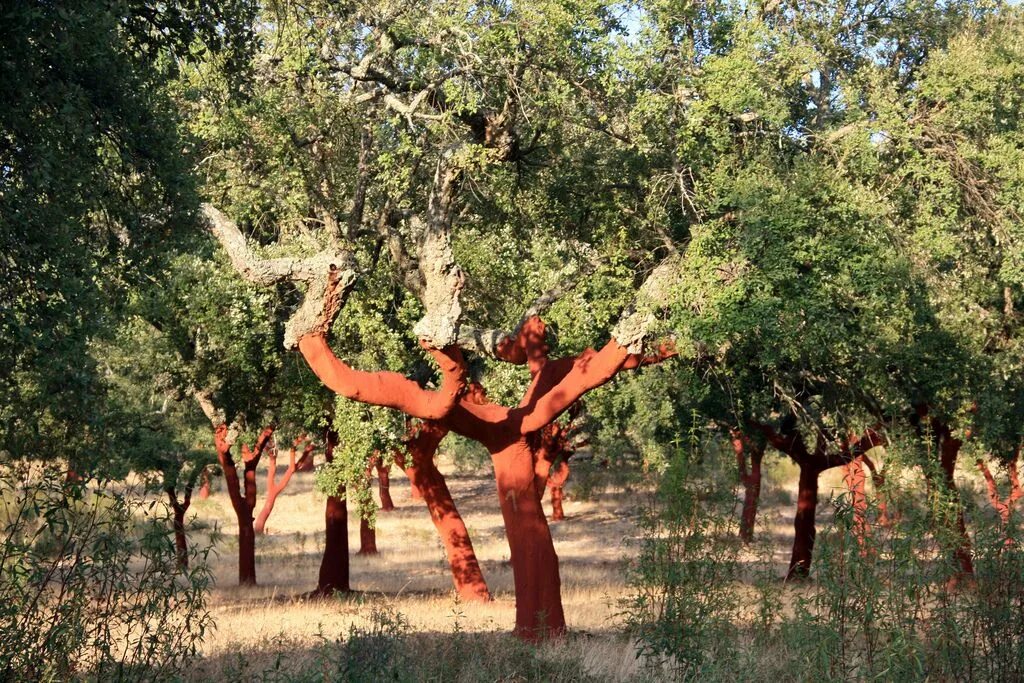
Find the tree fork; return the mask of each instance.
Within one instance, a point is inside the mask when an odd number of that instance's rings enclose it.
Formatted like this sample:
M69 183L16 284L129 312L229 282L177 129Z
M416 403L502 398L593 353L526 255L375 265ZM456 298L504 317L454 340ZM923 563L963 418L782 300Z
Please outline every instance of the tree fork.
M264 503L254 524L255 533L261 535L265 533L266 523L274 508L278 496L287 486L295 472L302 471L306 462L312 462L314 446L312 442L307 443L300 458L296 460L296 448L308 440L304 435L296 439L289 451L289 464L280 480L276 480L277 466L277 453L275 447L268 455L268 463L266 487Z
M1018 463L1020 448L1015 449L1013 457L1006 465L1010 486L1010 492L1004 499L1000 495L995 480L989 468L983 459L977 459L977 466L985 478L988 497L990 504L999 516L1002 531L1006 536L1006 545L1013 545L1013 539L1009 536L1011 516L1014 504L1024 495L1024 489L1020 485L1018 470Z

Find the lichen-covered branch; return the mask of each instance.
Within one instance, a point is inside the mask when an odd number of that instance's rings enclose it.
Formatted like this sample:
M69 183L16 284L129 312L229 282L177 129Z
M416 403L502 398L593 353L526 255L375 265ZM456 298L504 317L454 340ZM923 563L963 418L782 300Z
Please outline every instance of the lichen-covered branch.
M326 250L305 259L293 258L261 259L253 253L237 225L221 211L208 204L203 207L211 232L226 251L233 266L248 281L264 286L284 282L303 283L307 285L303 302L287 321L285 329L285 348L294 348L301 337L322 327L325 320L324 310L331 309L333 314L326 319L328 325L356 281L358 271L354 256L349 250L339 246L332 250Z

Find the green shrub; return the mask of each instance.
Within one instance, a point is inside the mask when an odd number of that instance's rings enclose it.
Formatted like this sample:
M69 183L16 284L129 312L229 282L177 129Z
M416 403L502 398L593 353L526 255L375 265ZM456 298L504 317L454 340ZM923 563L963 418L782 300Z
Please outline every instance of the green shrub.
M638 640L640 653L654 669L670 671L682 678L728 677L736 661L737 622L739 604L735 581L738 576L738 544L734 526L735 494L732 487L734 476L718 469L727 460L722 457L699 458L697 448L679 449L669 462L652 504L642 520L643 537L638 557L631 569L629 579L633 595L625 602L623 614L629 630Z
M111 488L86 489L63 484L59 471L25 466L0 470L0 678L5 680L130 679L171 679L194 653L210 622L205 600L210 578L203 553L193 551L189 569L178 569L169 516L164 506Z

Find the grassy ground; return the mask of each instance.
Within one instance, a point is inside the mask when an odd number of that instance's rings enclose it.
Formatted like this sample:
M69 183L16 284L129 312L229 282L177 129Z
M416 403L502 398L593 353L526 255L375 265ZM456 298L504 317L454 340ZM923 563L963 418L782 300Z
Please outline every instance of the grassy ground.
M322 549L324 497L314 490L311 474L297 474L277 502L266 534L257 538L257 588L237 587L237 530L229 501L222 487L207 500L194 503L199 527L215 527L221 532L213 561L216 585L210 601L218 628L204 642L206 665L196 672L199 679L208 676L210 668L238 666L237 653L243 653L250 667L275 664L278 652L305 652L309 658L319 643L346 635L351 627L368 628L375 612L385 609L401 613L413 633L454 633L507 634L514 622L513 583L508 550L492 478L488 472L460 473L441 463L453 494L468 527L495 601L484 605L457 602L442 546L422 501L411 499L407 479L393 470L391 491L397 510L377 515L377 556L354 555L359 546L358 519L351 509L349 527L353 596L330 602L302 600L302 594L315 586ZM566 521L551 525L561 563L564 603L570 630L589 641L586 658L595 676L625 681L638 671L631 644L619 635L616 616L618 601L625 596L625 566L637 528L643 493L619 489L600 492L587 501L570 499L565 504Z
M210 600L217 628L205 638L201 663L192 673L194 679L265 679L275 670L284 680L322 665L327 645L349 636L352 628L366 634L395 626L379 623L381 613L403 621L402 631L412 635L403 647L432 659L471 658L496 665L503 680L637 680L644 674L633 644L622 633L619 602L627 595L626 568L639 535L638 520L649 493L621 488L594 491L587 501L574 497L570 486L565 521L551 525L561 566L565 612L573 636L538 653L516 659L517 644L507 636L514 622L514 598L507 546L489 472L461 473L442 461L452 493L464 517L495 600L488 604L467 604L456 601L442 547L421 500L411 500L407 480L394 469L391 491L397 510L377 515L378 556L359 556L358 517L350 510L353 595L333 601L306 601L301 595L315 586L322 548L324 497L313 489L312 474L297 474L278 500L266 534L257 538L257 588L237 587L237 528L222 484L208 500L194 503L198 526L220 530L213 566L217 583ZM788 561L796 468L777 458L766 469L758 534L770 544L778 576L783 576ZM821 477L822 501L843 485L839 471ZM496 677L484 668L462 670L461 681ZM821 520L832 514L830 505L819 505Z

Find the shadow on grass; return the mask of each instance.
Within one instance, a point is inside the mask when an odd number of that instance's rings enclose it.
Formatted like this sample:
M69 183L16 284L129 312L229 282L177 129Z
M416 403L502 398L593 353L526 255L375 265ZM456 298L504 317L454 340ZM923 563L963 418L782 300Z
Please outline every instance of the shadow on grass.
M366 627L350 629L346 634L319 634L317 644L312 646L287 637L276 637L247 650L199 659L187 674L186 680L251 681L382 681L578 681L645 680L632 645L627 638L612 635L576 634L539 646L528 645L506 633L409 632L397 612L376 611Z

